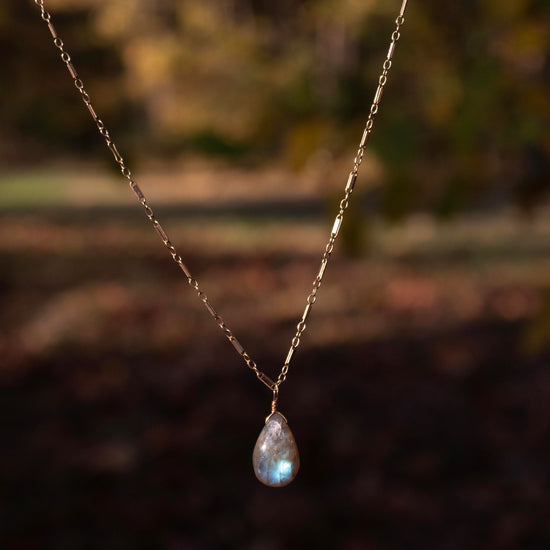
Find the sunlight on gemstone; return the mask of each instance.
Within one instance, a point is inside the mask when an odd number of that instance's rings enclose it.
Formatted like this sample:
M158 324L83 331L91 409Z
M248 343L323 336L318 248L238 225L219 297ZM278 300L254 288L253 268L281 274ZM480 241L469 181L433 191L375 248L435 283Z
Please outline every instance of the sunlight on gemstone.
M255 474L258 480L268 486L275 487L283 487L287 485L294 479L299 468L299 453L293 435L284 417L276 411L268 420L259 435L253 453L253 466Z
M284 479L291 474L292 470L292 463L289 461L285 460L281 460L278 465L279 474L281 479Z

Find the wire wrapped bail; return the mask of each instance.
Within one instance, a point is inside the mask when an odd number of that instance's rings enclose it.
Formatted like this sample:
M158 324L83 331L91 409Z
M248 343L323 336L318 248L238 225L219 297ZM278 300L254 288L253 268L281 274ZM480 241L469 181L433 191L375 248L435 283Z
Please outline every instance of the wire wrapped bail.
M271 405L271 414L275 413L277 409L277 405L278 399L279 388L277 384L275 384L273 388L273 397Z

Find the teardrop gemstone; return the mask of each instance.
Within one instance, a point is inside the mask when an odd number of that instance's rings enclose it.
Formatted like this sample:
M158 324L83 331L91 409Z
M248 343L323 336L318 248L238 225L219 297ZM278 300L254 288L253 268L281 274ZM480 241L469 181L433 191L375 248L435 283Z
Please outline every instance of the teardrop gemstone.
M300 463L298 449L293 435L283 414L276 412L269 417L258 438L253 453L253 467L257 479L264 484L271 487L282 487L288 485L295 477L298 471Z

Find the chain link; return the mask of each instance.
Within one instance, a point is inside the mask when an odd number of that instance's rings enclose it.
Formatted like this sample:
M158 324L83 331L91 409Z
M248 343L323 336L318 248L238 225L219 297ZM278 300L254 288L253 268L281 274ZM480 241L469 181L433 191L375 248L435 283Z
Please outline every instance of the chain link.
M313 282L311 291L306 300L306 306L300 320L296 326L296 332L291 344L284 363L276 382L278 387L286 380L291 360L295 351L299 345L301 336L306 328L306 321L317 297L317 293L322 281L328 261L333 251L335 241L339 233L345 212L349 206L349 200L355 186L359 168L363 160L364 152L374 124L374 118L377 113L389 71L391 67L396 44L400 37L399 29L404 23L404 13L406 8L407 0L403 0L399 15L395 21L396 27L391 36L391 40L386 58L383 63L382 70L378 80L378 86L375 93L361 140L354 161L353 167L349 174L343 197L339 205L339 210L335 218L332 230L324 252L318 273Z
M130 187L161 240L175 262L183 272L189 285L194 289L207 310L249 368L256 374L257 378L274 393L272 408L276 406L279 386L286 380L291 360L300 343L301 337L306 329L306 321L317 298L317 293L319 289L346 211L349 206L349 200L356 182L359 168L363 160L365 149L373 127L374 121L387 79L396 45L400 37L400 29L403 24L407 0L403 0L399 14L395 21L396 26L391 36L391 41L378 81L378 86L375 93L364 130L354 161L353 167L349 174L345 189L321 262L319 270L313 282L311 291L306 300L306 305L299 322L281 371L276 381L260 370L255 362L234 335L221 316L216 311L185 264L149 205L145 196L134 179L122 156L119 152L104 123L98 116L82 81L79 77L68 53L52 22L50 13L45 9L44 0L33 0L40 10L41 17L48 27L56 47L72 78L73 82L113 157L120 168L122 174L128 181Z

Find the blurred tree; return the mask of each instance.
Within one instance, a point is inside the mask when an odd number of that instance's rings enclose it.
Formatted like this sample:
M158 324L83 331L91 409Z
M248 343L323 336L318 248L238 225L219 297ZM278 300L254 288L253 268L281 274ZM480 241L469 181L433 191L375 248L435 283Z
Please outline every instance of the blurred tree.
M398 5L377 0L315 0L268 2L261 0L214 0L175 2L164 0L50 0L57 27L64 38L100 112L127 151L137 147L141 156L177 155L191 150L234 158L280 158L298 170L321 149L329 149L335 158L351 155L367 114ZM384 212L400 217L415 209L427 209L445 217L470 204L492 204L513 199L529 207L547 190L550 153L550 18L547 0L491 0L458 4L447 1L409 4L405 31L368 154L377 155L385 164ZM6 55L0 107L3 139L11 145L3 150L4 161L27 159L41 150L102 148L53 51L47 48L48 32L39 26L31 2L3 4L0 8L1 44ZM48 72L48 80L36 76Z

